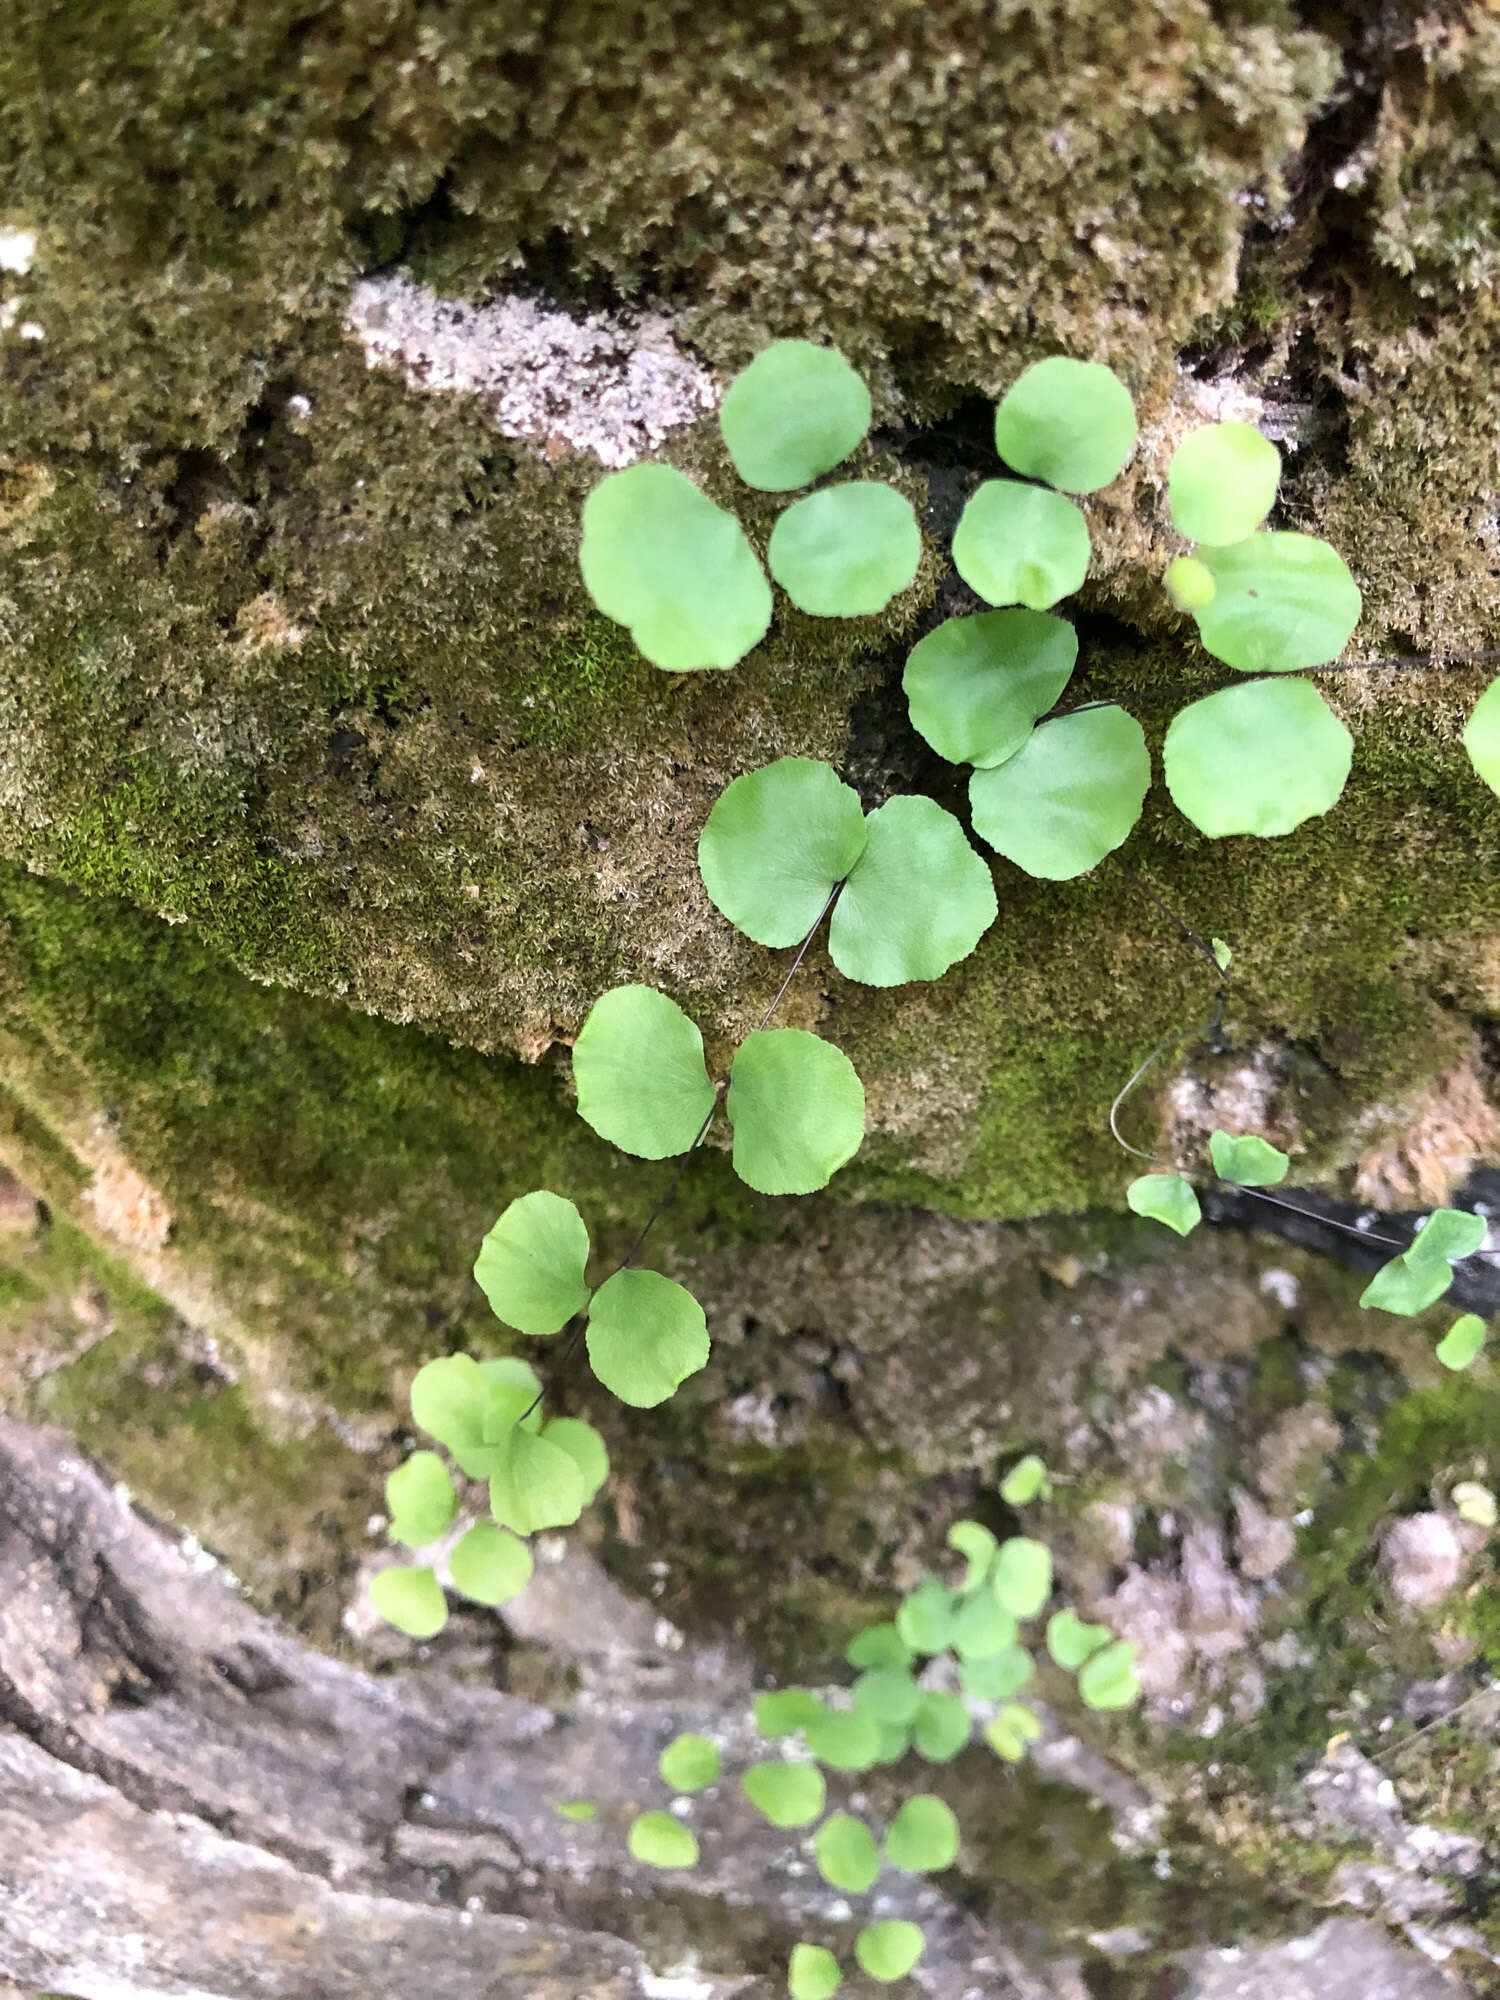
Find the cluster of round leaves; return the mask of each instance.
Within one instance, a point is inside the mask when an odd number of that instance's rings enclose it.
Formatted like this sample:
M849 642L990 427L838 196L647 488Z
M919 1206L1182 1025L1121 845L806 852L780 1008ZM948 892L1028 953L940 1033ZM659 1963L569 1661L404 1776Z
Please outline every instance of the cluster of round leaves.
M754 941L772 947L788 946L805 936L835 893L827 944L834 963L846 977L877 987L937 978L973 949L998 912L993 880L954 816L925 796L894 797L866 816L857 795L827 764L787 756L731 782L708 814L699 842L699 868L709 896L721 913Z
M703 1310L687 1289L654 1271L622 1267L592 1290L584 1277L591 1248L587 1229L574 1203L548 1191L536 1191L512 1201L485 1237L473 1272L497 1319L531 1338L555 1335L579 1315L587 1313L586 1346L594 1375L611 1393L634 1408L652 1408L669 1398L686 1378L706 1365L710 1344Z
M1019 1762L1042 1731L1036 1711L1016 1698L1036 1674L1032 1654L1021 1641L1021 1627L1043 1616L1053 1589L1051 1554L1044 1543L1021 1535L1002 1542L978 1521L960 1521L949 1530L948 1543L965 1561L965 1573L955 1588L930 1575L901 1602L892 1621L869 1626L851 1641L845 1657L856 1674L846 1705L835 1705L807 1688L791 1687L757 1696L753 1716L761 1736L788 1749L750 1765L739 1777L740 1794L775 1828L809 1835L817 1871L829 1886L852 1897L868 1895L885 1868L916 1875L941 1872L958 1860L962 1833L946 1801L926 1791L906 1798L881 1834L856 1812L829 1809L829 1773L846 1776L897 1763L911 1750L930 1763L946 1764L971 1742L978 1712L983 1739L1006 1762ZM1062 1608L1045 1625L1045 1648L1053 1664L1075 1676L1083 1703L1101 1711L1125 1708L1138 1697L1133 1647ZM925 1947L921 1928L902 1919L865 1924L853 1944L856 1963L873 1980L894 1983L915 1968ZM651 1809L633 1820L626 1842L634 1859L667 1870L692 1868L700 1858L698 1840L678 1812ZM718 1746L699 1734L684 1734L667 1745L658 1763L662 1781L684 1796L718 1785L724 1775ZM801 1942L791 1954L787 1981L790 2000L826 2000L842 1986L843 1972L834 1954L821 1945ZM1002 1498L1016 1509L1051 1492L1042 1461L1028 1456L1011 1469L1001 1487Z
M580 1115L601 1137L637 1157L659 1159L684 1153L695 1144L718 1105L721 1091L708 1076L701 1032L684 1011L662 993L640 984L611 989L596 1002L574 1046L573 1067ZM785 1028L752 1031L736 1050L722 1097L733 1132L733 1166L743 1181L760 1192L779 1196L819 1190L857 1151L864 1135L864 1093L852 1064L836 1046L809 1032Z
M1060 494L993 480L977 491L954 536L955 564L978 594L1000 609L950 618L914 646L903 677L913 725L942 757L974 766L969 797L976 832L997 851L1034 876L1062 880L1086 872L1122 843L1140 816L1153 772L1144 732L1123 707L1101 702L1054 714L1077 662L1077 636L1049 607L1084 578L1089 541L1083 515ZM1206 545L1170 565L1166 581L1175 603L1194 612L1206 650L1240 671L1283 674L1334 660L1359 617L1360 595L1336 551L1308 536L1258 532L1278 490L1280 461L1276 447L1247 425L1206 425L1188 434L1173 456L1168 501L1177 532ZM1314 688L1301 681L1254 680L1193 702L1172 721L1163 751L1167 789L1184 815L1209 836L1285 834L1337 801L1349 771L1353 740ZM1079 492L1118 472L1133 441L1134 423L1124 386L1098 366L1056 359L1027 370L997 411L997 448L1019 470ZM1051 563L1033 562L1025 521L1040 508L1058 525ZM1076 446L1081 436L1099 444L1092 456ZM1024 426L1010 411L1024 402Z
M1488 1233L1484 1217L1465 1211L1440 1207L1428 1216L1409 1247L1382 1266L1360 1297L1360 1306L1410 1317L1423 1312L1448 1293L1455 1265L1483 1248ZM1210 1161L1219 1180L1251 1190L1281 1183L1291 1166L1287 1155L1256 1134L1231 1135L1219 1129L1210 1135ZM1201 1221L1201 1207L1193 1183L1173 1171L1157 1171L1137 1177L1127 1189L1127 1203L1135 1213L1158 1221L1184 1237ZM1466 1313L1457 1320L1436 1348L1437 1358L1450 1370L1470 1367L1485 1347L1486 1326L1478 1314Z
M958 574L993 610L949 618L914 646L903 677L914 727L944 758L973 767L969 804L978 836L1028 874L1057 881L1083 874L1122 844L1140 817L1153 772L1143 729L1118 703L1098 702L1055 713L1078 658L1075 632L1051 608L1084 582L1090 558L1089 526L1075 499L1114 481L1135 449L1136 419L1128 390L1106 366L1058 356L1027 367L995 410L995 450L1014 476L984 480L967 502L952 540ZM1349 775L1353 738L1313 686L1293 676L1336 660L1360 616L1361 595L1339 554L1314 536L1264 529L1281 481L1278 448L1251 425L1227 420L1190 430L1170 460L1167 499L1173 529L1195 548L1170 563L1163 581L1175 604L1193 617L1206 652L1254 679L1195 700L1172 720L1162 754L1167 789L1184 816L1209 837L1285 835L1336 804ZM766 632L772 607L766 582L738 524L670 468L643 465L605 478L586 506L581 563L599 607L630 625L643 651L664 666L731 664ZM794 339L769 346L732 383L720 414L724 440L740 477L763 490L784 492L829 472L865 437L871 416L868 389L837 351ZM914 576L921 543L908 503L888 486L854 483L825 488L789 508L770 539L771 572L802 609L841 617L878 609ZM866 897L854 895L831 946L846 975L880 984L936 975L964 951L965 921L956 924L952 954L861 953L854 939ZM716 903L760 942L791 942L817 912L798 903L804 922L745 901L718 868L723 898L704 867ZM857 819L809 844L784 820L786 839L806 847L807 877L835 881L857 862ZM1500 682L1481 701L1464 735L1475 769L1500 791ZM945 839L956 874L944 877L935 851L913 857L905 882L938 899L972 876L966 847ZM869 838L879 854L897 848L899 814L881 828L874 814ZM900 833L937 830L904 799ZM676 648L661 642L659 626L697 637ZM780 796L769 786L756 803L769 815ZM702 637L704 621L719 621L717 646Z
M447 1581L463 1596L487 1607L504 1603L525 1587L533 1571L526 1538L543 1529L570 1525L603 1485L610 1469L606 1447L595 1428L575 1418L544 1419L535 1404L542 1388L534 1370L522 1359L502 1358L479 1362L461 1353L426 1363L411 1383L413 1425L444 1447L449 1459L428 1448L417 1449L387 1478L386 1489L390 1538L415 1551L449 1539L467 1511L459 1496L463 1482L487 1482L488 1516L472 1522L446 1553ZM436 1566L398 1565L379 1571L370 1585L370 1603L386 1621L414 1638L429 1639L443 1629L448 1615L443 1583ZM457 1485L448 1460L461 1476Z
M603 479L585 502L579 566L598 609L628 627L642 655L668 672L733 667L769 630L774 600L765 572L740 523L673 467L642 463ZM838 351L801 340L784 340L763 351L732 383L720 411L721 433L736 470L747 486L781 494L811 484L845 460L868 433L872 404L864 382ZM766 554L771 576L798 609L815 616L849 618L878 613L914 580L921 557L921 534L910 502L892 486L878 481L847 481L822 487L789 505L775 523Z

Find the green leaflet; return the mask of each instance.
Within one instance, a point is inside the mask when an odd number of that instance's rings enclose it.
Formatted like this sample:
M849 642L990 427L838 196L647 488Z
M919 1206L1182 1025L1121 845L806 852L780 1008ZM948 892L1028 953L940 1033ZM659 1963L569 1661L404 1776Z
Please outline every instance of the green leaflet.
M493 1311L502 1322L530 1336L553 1335L586 1306L590 1291L583 1277L590 1249L587 1230L574 1204L548 1191L536 1191L511 1202L484 1238L473 1272Z
M664 1870L689 1869L699 1861L699 1847L693 1832L670 1813L659 1811L643 1813L632 1823L627 1836L628 1850L633 1858L647 1865Z
M833 888L849 874L864 851L867 841L866 822L857 796L827 764L789 756L731 781L709 812L698 844L699 867L708 896L725 917L754 941L776 949L800 942L822 911Z
M953 1594L935 1578L927 1577L898 1607L895 1623L899 1636L915 1654L933 1655L946 1649L951 1640L956 1607Z
M855 1944L855 1956L861 1968L872 1978L883 1983L892 1983L905 1977L919 1961L925 1947L924 1935L918 1926L906 1920L886 1920L868 1925L858 1933Z
M862 1822L848 1814L839 1813L830 1816L819 1829L814 1842L814 1850L819 1872L828 1884L849 1894L861 1895L867 1892L879 1875L881 1864L880 1852L873 1837Z
M945 1538L947 1545L965 1556L968 1567L961 1588L965 1593L976 1591L988 1575L999 1542L991 1531L978 1522L963 1519L951 1525Z
M1052 356L1028 367L1002 399L995 414L996 452L1015 471L1069 493L1089 493L1111 483L1125 467L1136 441L1136 419L1129 391L1106 365Z
M431 1451L417 1450L387 1478L385 1488L392 1540L411 1548L420 1548L437 1539L451 1522L458 1506L451 1478L442 1459Z
M963 1702L954 1696L934 1691L927 1693L912 1725L912 1740L917 1751L927 1761L937 1763L950 1761L969 1741L972 1728L970 1716Z
M1496 678L1482 694L1464 729L1462 741L1477 774L1495 793L1500 794L1500 678Z
M1000 1545L991 1577L991 1588L1002 1610L1017 1620L1031 1619L1042 1609L1052 1590L1052 1560L1050 1551L1045 1544L1028 1537L1013 1537Z
M479 1522L467 1531L453 1550L449 1566L453 1584L463 1595L479 1603L496 1606L516 1596L530 1580L533 1568L530 1550L516 1535L487 1522Z
M1366 1309L1379 1309L1403 1316L1415 1316L1444 1296L1451 1281L1451 1268L1443 1259L1413 1260L1409 1252L1391 1260L1378 1271L1358 1301Z
M961 578L983 599L996 606L1018 604L1043 611L1082 586L1089 566L1090 545L1086 519L1075 504L1057 492L1004 479L983 482L967 502L952 539L952 557Z
M774 1825L785 1828L805 1826L821 1816L826 1800L826 1781L816 1764L767 1761L752 1765L742 1776L741 1787L749 1801Z
M963 1598L955 1613L950 1632L950 1644L962 1661L994 1655L1014 1643L1017 1633L1016 1619L998 1603L991 1590L977 1589ZM986 1567L985 1576L991 1575L991 1567Z
M1084 1661L1111 1641L1111 1633L1107 1627L1083 1623L1070 1608L1058 1612L1048 1621L1046 1641L1049 1654L1058 1665L1070 1671L1076 1671Z
M595 1002L573 1049L573 1070L580 1114L602 1138L639 1157L658 1159L687 1151L715 1104L715 1089L706 1072L701 1032L681 1008L657 990L636 983L607 991Z
M977 1699L992 1701L1008 1700L1030 1681L1034 1673L1034 1664L1031 1656L1023 1647L1008 1645L993 1653L980 1657L962 1659L960 1666L960 1681L966 1693Z
M767 559L772 576L801 611L826 618L875 615L914 580L921 558L921 534L910 502L892 487L879 482L855 482L820 490L796 502L779 517L770 539Z
M1053 707L1070 681L1079 648L1074 628L1065 620L1045 612L1009 609L950 618L917 643L908 658L902 679L914 727L940 755L952 762L987 767L1002 763L1024 745L1038 719Z
M721 1773L720 1753L714 1743L701 1735L689 1733L677 1736L661 1753L658 1766L663 1782L676 1791L688 1794L695 1793L717 1783Z
M910 1747L912 1738L910 1728L904 1725L887 1725L880 1725L881 1748L874 1764L880 1766L892 1765L900 1762Z
M511 1428L500 1448L500 1460L490 1478L490 1502L495 1521L524 1537L548 1528L570 1525L578 1519L584 1504L584 1481L576 1463L567 1452L522 1428Z
M1289 1158L1262 1138L1254 1134L1232 1135L1217 1129L1210 1137L1210 1155L1215 1172L1226 1182L1251 1187L1276 1185L1285 1179L1290 1163Z
M880 1724L905 1726L913 1721L922 1703L923 1691L909 1672L902 1668L878 1667L867 1670L858 1677L852 1689L854 1706Z
M1483 1218L1470 1212L1441 1207L1429 1215L1408 1247L1407 1256L1415 1265L1442 1260L1449 1263L1461 1261L1483 1248L1487 1234L1487 1224Z
M960 1844L960 1832L957 1819L945 1802L933 1795L921 1794L908 1799L900 1808L887 1833L884 1844L885 1857L896 1869L910 1873L932 1873L951 1867L957 1858Z
M820 1188L857 1152L864 1136L865 1104L862 1083L848 1058L831 1043L798 1028L752 1031L741 1044L734 1057L725 1109L734 1132L733 1165L741 1179L760 1192L774 1195L805 1194Z
M1201 426L1187 434L1174 453L1169 470L1168 494L1170 518L1178 533L1191 540L1220 547L1237 543L1254 534L1274 505L1282 463L1277 447L1249 424L1231 421Z
M1127 1202L1132 1211L1144 1217L1157 1220L1184 1237L1201 1221L1201 1209L1194 1187L1180 1176L1169 1172L1154 1172L1139 1177L1131 1182L1126 1191Z
M822 1704L810 1691L797 1687L763 1693L754 1699L754 1716L757 1729L767 1738L776 1739L797 1733L822 1712Z
M1140 1689L1134 1663L1138 1648L1131 1642L1115 1640L1089 1655L1078 1670L1078 1690L1086 1705L1097 1710L1116 1710L1132 1705L1138 1697Z
M1326 543L1301 533L1261 532L1226 548L1205 548L1199 556L1216 583L1213 599L1196 614L1201 642L1213 656L1246 673L1288 672L1325 664L1339 657L1360 616L1361 595L1341 557Z
M1024 1759L1027 1745L1039 1739L1042 1733L1041 1723L1033 1711L1024 1704L1008 1703L984 1727L983 1733L988 1746L1006 1762L1018 1763Z
M593 1426L579 1419L557 1418L546 1422L540 1434L545 1442L566 1452L578 1469L583 1486L584 1504L591 1502L603 1486L609 1474L609 1458L603 1438Z
M1435 1348L1436 1357L1444 1367L1456 1371L1467 1369L1478 1357L1484 1347L1486 1339L1485 1323L1478 1315L1470 1313L1460 1316Z
M1204 833L1216 838L1239 834L1273 837L1289 834L1308 819L1326 813L1339 799L1348 777L1354 739L1313 686L1302 680L1258 680L1222 690L1186 707L1173 719L1164 742L1163 761L1166 786L1179 810Z
M486 1421L493 1397L507 1395L504 1386L497 1386L482 1367L466 1354L438 1358L424 1365L413 1379L410 1394L413 1423L445 1446L468 1477L488 1477L498 1460L498 1447L486 1436ZM508 1421L513 1422L527 1404L520 1400L511 1412L507 1401Z
M789 1958L787 1988L789 2000L831 2000L842 1984L842 1975L836 1960L825 1948L804 1943L794 1946Z
M1051 1497L1052 1487L1044 1462L1035 1454L1027 1454L1018 1461L1005 1476L1000 1488L1001 1496L1009 1506L1018 1507L1027 1505L1037 1498L1045 1500Z
M584 583L600 612L629 628L637 648L652 663L668 671L732 667L764 637L772 616L772 590L736 518L717 506L680 472L667 465L642 463L606 476L585 500L579 561Z
M809 1752L821 1763L841 1771L864 1771L879 1759L882 1745L880 1724L875 1716L858 1707L844 1712L822 1707L818 1715L807 1722L802 1732Z
M531 1365L520 1357L507 1356L488 1359L478 1364L484 1392L483 1436L487 1446L503 1441L506 1432L530 1409L541 1391L541 1382ZM524 1417L526 1428L540 1432L544 1421L539 1408Z
M914 1655L894 1623L879 1623L866 1628L852 1639L845 1650L845 1658L849 1664L861 1669L884 1668L905 1669Z
M1038 726L1017 755L994 769L975 771L969 784L974 830L1001 854L1034 876L1055 880L1068 879L1089 870L1124 841L1139 819L1151 775L1150 757L1140 725L1121 708L1110 706L1060 716Z
M1361 1297L1361 1307L1373 1307L1408 1316L1421 1312L1445 1294L1451 1281L1451 1264L1475 1253L1484 1243L1488 1230L1483 1218L1465 1211L1441 1208L1430 1215L1404 1254L1383 1265Z
M937 978L971 953L999 910L989 868L974 851L955 817L921 795L891 798L866 819L867 842L833 910L829 936L830 957L846 977L878 987Z
M1163 573L1162 584L1175 608L1184 613L1195 614L1205 608L1213 599L1217 587L1212 573L1201 560L1190 556L1179 556L1170 562Z
M442 1630L447 1621L447 1609L443 1592L432 1569L427 1567L392 1567L376 1573L369 1586L369 1602L380 1617L407 1635L419 1639L430 1639Z
M681 1382L707 1364L710 1346L703 1309L685 1288L654 1272L631 1269L617 1271L595 1294L590 1310L586 1339L590 1363L599 1381L623 1402L637 1408L652 1408L672 1397Z
M867 434L871 415L870 397L863 381L838 350L795 339L777 341L757 355L731 383L719 412L720 429L737 473L749 485L763 491L782 492L807 484L843 460Z

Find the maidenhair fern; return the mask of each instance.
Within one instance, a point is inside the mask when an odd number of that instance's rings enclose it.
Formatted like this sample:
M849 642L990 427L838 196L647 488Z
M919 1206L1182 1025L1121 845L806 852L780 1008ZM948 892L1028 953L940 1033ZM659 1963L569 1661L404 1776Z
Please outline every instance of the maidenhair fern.
M1080 653L1075 627L1052 609L1084 584L1091 558L1088 518L1075 500L1114 481L1134 452L1137 422L1126 386L1101 364L1054 356L1023 371L996 410L994 439L1003 470L971 493L952 539L956 573L986 607L946 617L911 648L902 681L913 727L942 759L967 768L973 832L1006 863L1049 882L1085 875L1130 839L1154 776L1143 727L1116 699L1065 702ZM771 1689L754 1699L755 1728L776 1749L738 1774L738 1795L771 1826L804 1840L822 1879L845 1896L871 1895L886 1869L922 1875L957 1865L962 1835L952 1808L932 1791L908 1795L883 1831L843 1805L828 1814L829 1787L914 1756L941 1768L978 1739L1004 1764L1020 1762L1044 1730L1028 1689L1105 1714L1139 1697L1134 1646L1057 1603L1049 1543L962 1520L948 1532L961 1577L928 1576L847 1645L848 1687ZM1187 432L1167 471L1167 518L1181 541L1161 580L1208 654L1250 679L1207 690L1172 719L1162 752L1167 794L1189 825L1206 838L1280 838L1335 807L1350 774L1353 738L1305 676L1337 660L1360 616L1360 592L1338 552L1312 536L1265 528L1281 478L1277 447L1248 425L1226 421ZM756 945L805 953L826 920L828 957L844 979L880 987L937 979L975 950L997 914L996 876L953 813L926 795L893 795L870 809L830 765L791 755L733 778L707 814L697 851L710 902ZM369 1589L375 1611L418 1641L436 1636L447 1618L447 1587L481 1606L505 1604L532 1576L529 1536L575 1522L610 1472L603 1437L582 1419L546 1415L549 1391L526 1360L455 1355L428 1362L411 1384L412 1425L425 1439L387 1481L391 1541L429 1559L382 1568ZM770 1025L781 996L712 1076L700 1028L668 994L627 983L597 997L572 1051L579 1114L602 1139L643 1161L686 1160L724 1112L737 1174L761 1194L796 1196L820 1189L857 1154L865 1129L864 1089L847 1055L817 1034ZM580 567L590 596L665 671L733 667L769 632L777 608L762 560L738 520L674 467L643 463L601 479L584 506ZM632 1409L655 1409L710 1361L706 1315L686 1287L638 1262L659 1205L623 1259L592 1279L589 1228L571 1200L542 1188L511 1202L482 1242L474 1274L500 1323L531 1340L581 1339L597 1382ZM734 472L758 492L788 495L841 467L868 437L872 408L866 384L837 350L788 339L761 352L728 388L719 423ZM882 612L914 585L924 550L913 507L891 484L854 477L818 486L780 511L765 551L771 578L801 615L852 619ZM688 1733L663 1746L659 1768L677 1809L638 1812L624 1836L632 1858L664 1871L697 1865L691 1800L725 1781L721 1745ZM1442 1209L1374 1276L1361 1303L1403 1315L1434 1305L1485 1238L1480 1218ZM1252 1199L1286 1179L1290 1158L1257 1133L1214 1131L1207 1154L1213 1177ZM1156 1162L1126 1190L1130 1209L1187 1236L1204 1212L1193 1180ZM907 1920L877 1919L857 1932L854 1963L877 1983L903 1980L922 1958L923 1932ZM1472 710L1462 740L1479 778L1500 793L1500 681ZM786 1970L790 2000L832 2000L845 1972L827 1946L800 1942ZM1000 1482L1002 1505L1019 1510L1051 1497L1047 1467L1028 1454ZM1468 1368L1484 1348L1483 1321L1464 1314L1436 1348L1444 1367ZM1221 1012L1232 953L1193 938L1217 972ZM597 1806L579 1799L554 1808L569 1825L591 1827ZM1493 1519L1494 1498L1477 1485L1455 1504Z

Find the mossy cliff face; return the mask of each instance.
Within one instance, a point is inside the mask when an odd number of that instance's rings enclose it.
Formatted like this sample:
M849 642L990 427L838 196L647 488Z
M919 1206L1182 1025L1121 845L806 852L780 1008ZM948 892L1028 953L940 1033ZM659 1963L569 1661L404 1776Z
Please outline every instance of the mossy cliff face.
M814 7L517 10L23 7L2 61L0 225L37 235L29 269L6 277L0 506L0 850L50 876L178 920L239 968L488 1050L539 1051L574 1032L595 992L624 976L664 983L730 1039L780 972L716 918L698 885L692 846L709 803L734 773L787 750L844 760L870 787L955 784L917 753L896 689L905 644L933 598L942 544L889 618L833 625L789 615L734 674L662 677L589 609L576 576L577 511L599 465L502 436L479 396L423 395L366 363L342 323L357 274L393 259L449 293L541 287L581 310L648 297L720 375L776 332L837 338L870 372L887 422L869 456L921 499L944 451L910 429L1058 346L1114 360L1143 399L1143 467L1093 506L1102 562L1092 601L1152 626L1086 634L1088 671L1144 700L1202 669L1155 604L1157 479L1192 396L1222 377L1269 409L1293 445L1290 517L1331 526L1370 596L1366 646L1475 644L1493 617L1493 309L1485 294L1494 24L1411 41L1299 26L1275 9L872 7L834 18ZM1469 776L1454 731L1482 676L1470 668L1402 693L1360 687L1356 785L1333 821L1232 859L1154 811L1132 854L1196 923L1232 937L1242 962L1236 1037L1302 1048L1314 1101L1294 1106L1313 1170L1354 1156L1372 1106L1391 1112L1465 1056L1469 1009L1494 1005L1498 812ZM1100 1112L1144 1048L1202 1007L1201 981L1148 901L1111 866L1080 885L1039 886L999 863L1002 918L971 964L931 991L853 994L818 965L796 1006L851 1048L872 1091L871 1167L887 1189L1013 1216L1117 1195ZM708 415L662 447L743 507Z

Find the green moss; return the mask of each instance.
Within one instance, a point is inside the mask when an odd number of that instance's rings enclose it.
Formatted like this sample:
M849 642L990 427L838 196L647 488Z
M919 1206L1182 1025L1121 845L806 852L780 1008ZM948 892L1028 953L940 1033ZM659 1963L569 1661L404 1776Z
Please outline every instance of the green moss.
M110 1468L159 1517L180 1525L213 1550L267 1607L327 1640L336 1637L353 1559L376 1494L369 1463L320 1430L298 1440L270 1433L242 1390L220 1372L226 1356L203 1360L158 1303L159 1331L121 1326L80 1360L44 1377L32 1398L35 1414L65 1426L105 1457Z

